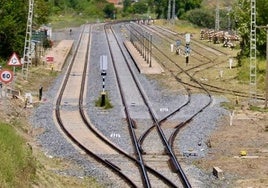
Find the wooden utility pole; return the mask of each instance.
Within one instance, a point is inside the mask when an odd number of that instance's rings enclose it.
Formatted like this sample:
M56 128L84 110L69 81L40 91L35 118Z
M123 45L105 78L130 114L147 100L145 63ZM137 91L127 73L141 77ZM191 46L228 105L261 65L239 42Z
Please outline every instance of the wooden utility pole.
M268 106L268 101L267 103L268 99L268 25L266 26L257 26L257 28L264 29L266 29L267 38L266 47L266 80L265 78L266 82L266 86L265 101L265 108L267 108Z

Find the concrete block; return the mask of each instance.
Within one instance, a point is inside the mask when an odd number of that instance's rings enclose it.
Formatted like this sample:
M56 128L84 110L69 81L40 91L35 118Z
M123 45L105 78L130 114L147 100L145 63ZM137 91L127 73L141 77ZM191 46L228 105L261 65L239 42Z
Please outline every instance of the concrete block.
M220 179L224 179L224 177L223 170L218 167L213 167L213 175Z

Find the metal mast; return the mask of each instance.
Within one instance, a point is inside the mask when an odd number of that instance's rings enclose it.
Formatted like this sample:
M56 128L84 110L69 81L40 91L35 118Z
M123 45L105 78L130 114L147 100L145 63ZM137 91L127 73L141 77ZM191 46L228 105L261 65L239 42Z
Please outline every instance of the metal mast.
M168 22L170 20L171 14L170 16L171 12L171 0L169 0L168 5L168 12L167 16Z
M219 25L219 5L218 0L217 0L215 15L215 31L219 31L220 26Z
M249 90L249 94L250 100L255 100L256 98L256 60L256 5L255 0L251 0L251 19L250 38L250 74L249 72L250 77Z
M265 96L265 104L264 108L267 108L268 106L268 25L264 26L256 26L256 28L265 29L266 29L266 76L265 80L266 84L265 85L266 89Z
M25 40L24 50L23 59L22 72L24 79L28 80L27 79L28 75L28 68L31 64L32 63L31 50L31 46L32 30L32 26L33 10L34 0L29 0L29 6L28 15L27 24Z
M175 19L175 0L173 0L172 14L172 19L176 20Z

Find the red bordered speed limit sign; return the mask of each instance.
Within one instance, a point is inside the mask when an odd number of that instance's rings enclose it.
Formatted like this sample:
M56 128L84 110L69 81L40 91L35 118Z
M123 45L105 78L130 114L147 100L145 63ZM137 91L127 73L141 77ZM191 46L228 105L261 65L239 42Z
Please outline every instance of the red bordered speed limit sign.
M2 82L7 84L8 83L12 81L13 79L13 72L9 70L1 70L0 73L0 81L2 81Z

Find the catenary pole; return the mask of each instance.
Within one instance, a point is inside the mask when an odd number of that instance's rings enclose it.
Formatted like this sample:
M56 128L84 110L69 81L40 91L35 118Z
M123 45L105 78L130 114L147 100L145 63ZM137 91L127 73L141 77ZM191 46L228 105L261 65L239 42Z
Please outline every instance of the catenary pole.
M265 88L266 86L265 99L265 108L267 108L268 106L268 25L264 26L257 26L257 28L264 29L266 29L266 36L267 34L266 39L267 37L266 42L266 76L265 83L266 81Z

